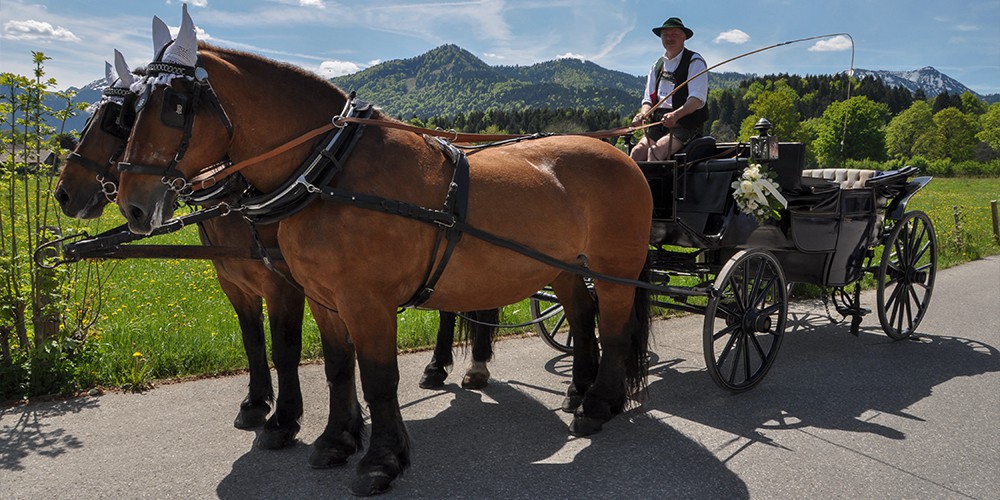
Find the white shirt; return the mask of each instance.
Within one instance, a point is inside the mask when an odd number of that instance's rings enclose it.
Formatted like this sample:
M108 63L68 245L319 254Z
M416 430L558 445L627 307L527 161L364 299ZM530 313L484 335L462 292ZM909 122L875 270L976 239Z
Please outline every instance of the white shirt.
M687 83L688 99L697 98L703 103L699 108L704 106L707 101L708 87L708 76L706 72ZM650 100L656 82L656 64L654 63L649 72L643 97L642 104L656 104ZM707 65L702 56L695 51L690 62L688 72L688 79L706 70ZM662 56L663 64L663 71L672 73L676 71L684 51L680 51L674 58L668 58L666 54ZM674 90L674 83L667 78L661 78L659 87L657 91L657 103ZM675 107L673 101L673 95L659 107L667 109L675 109L684 104L679 102Z

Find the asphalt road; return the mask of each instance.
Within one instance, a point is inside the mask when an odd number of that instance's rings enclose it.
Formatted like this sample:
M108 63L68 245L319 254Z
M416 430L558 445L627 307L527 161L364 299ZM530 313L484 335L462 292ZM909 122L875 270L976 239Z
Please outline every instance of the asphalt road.
M463 391L454 373L443 391L420 390L415 383L429 353L401 355L403 413L414 445L413 465L383 498L977 498L1000 497L1000 257L994 257L940 272L929 311L916 340L894 342L882 334L874 314L866 318L859 337L850 336L847 324L831 325L820 304L795 303L791 308L788 335L768 379L749 392L733 396L716 387L706 373L701 348L701 316L656 322L654 363L646 403L616 418L592 438L571 438L566 430L570 418L558 409L571 364L534 337L498 342L491 385L483 391ZM306 466L311 444L325 423L327 399L321 365L301 367L306 410L298 445L278 452L254 448L254 432L237 430L231 425L246 384L245 375L164 385L143 394L110 394L0 409L0 498L36 499L199 498L345 498L354 467L315 471ZM874 294L865 293L863 303L874 308Z

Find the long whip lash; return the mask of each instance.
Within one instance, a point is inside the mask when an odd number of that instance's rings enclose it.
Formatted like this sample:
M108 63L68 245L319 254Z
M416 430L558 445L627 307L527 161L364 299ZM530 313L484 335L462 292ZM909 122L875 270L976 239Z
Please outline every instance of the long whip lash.
M832 34L820 35L777 43L772 45L754 50L731 58L711 66L689 78L680 84L675 86L674 90L665 96L645 113L640 117L644 120L657 108L681 88L685 86L694 79L718 67L739 59L782 46L813 40L838 36L846 36L851 42L851 64L848 76L853 76L854 70L855 47L853 39L849 33L834 33ZM850 85L848 85L848 100L850 97ZM846 119L845 121L845 131L846 129ZM643 127L635 127L638 129Z

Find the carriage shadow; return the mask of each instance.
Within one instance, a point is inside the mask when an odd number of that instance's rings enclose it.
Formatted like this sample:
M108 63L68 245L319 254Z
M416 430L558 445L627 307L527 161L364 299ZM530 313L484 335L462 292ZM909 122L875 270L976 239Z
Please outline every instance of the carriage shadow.
M650 398L637 414L655 414L654 409L742 437L746 440L726 460L755 443L780 447L780 435L769 431L814 428L873 434L894 440L907 439L904 431L875 421L878 414L887 414L918 422L925 420L912 407L932 394L934 387L956 378L1000 371L1000 350L982 342L963 338L922 334L903 341L890 340L878 326L863 325L857 338L849 333L849 324L832 324L825 315L791 312L784 342L774 366L760 385L744 393L731 395L715 385L704 369L682 371L672 370L669 362L654 366L649 390Z
M97 409L100 400L94 398L77 398L23 406L14 406L0 409L0 471L24 471L23 460L31 454L35 454L51 458L56 458L70 451L82 448L84 443L77 437L69 433L63 428L54 428L51 419L62 415Z

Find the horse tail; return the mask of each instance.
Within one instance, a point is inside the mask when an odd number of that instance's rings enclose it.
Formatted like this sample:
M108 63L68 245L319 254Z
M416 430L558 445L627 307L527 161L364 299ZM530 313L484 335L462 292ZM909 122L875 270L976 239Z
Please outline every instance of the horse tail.
M460 342L463 346L473 345L474 352L477 345L490 352L482 354L488 358L492 358L492 348L500 322L502 308L490 310L480 310L458 315L457 335ZM489 348L485 348L488 344Z
M628 394L634 399L638 399L646 389L649 364L649 346L651 326L651 295L649 289L642 287L636 287L631 315L626 326L626 333L630 340L629 356L626 360L626 378ZM638 280L649 283L651 275L651 263L648 254Z

